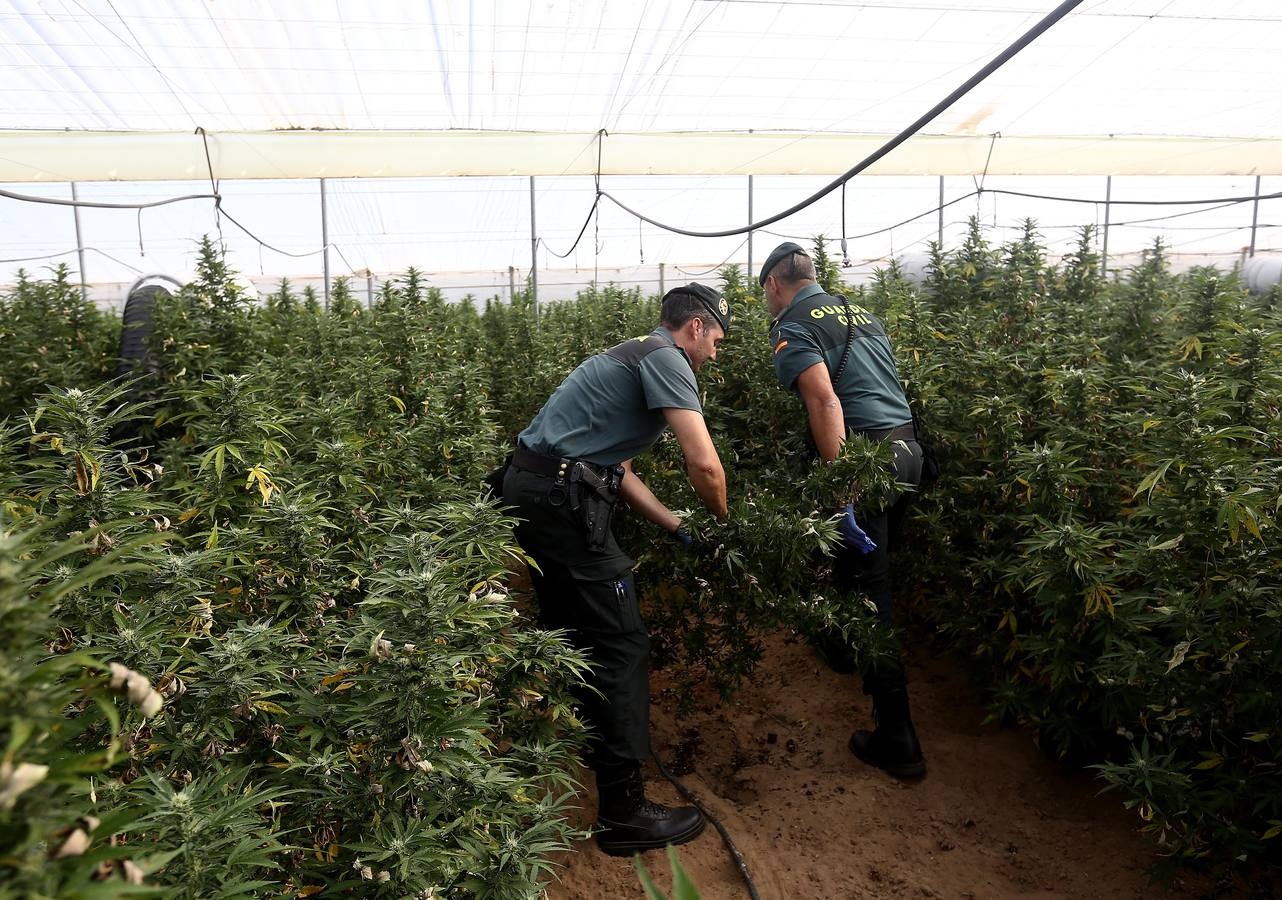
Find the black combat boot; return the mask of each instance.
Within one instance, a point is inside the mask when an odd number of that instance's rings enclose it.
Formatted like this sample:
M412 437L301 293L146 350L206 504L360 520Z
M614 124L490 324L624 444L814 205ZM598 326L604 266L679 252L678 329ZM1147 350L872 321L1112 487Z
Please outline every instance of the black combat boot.
M597 771L598 815L596 839L601 850L610 856L628 856L638 852L690 842L704 830L705 820L699 811L692 807L669 808L646 799L639 765Z
M849 748L860 760L900 778L913 778L925 776L926 768L920 744L911 720L907 688L902 686L874 693L874 719L876 726L875 731L857 730L850 737Z

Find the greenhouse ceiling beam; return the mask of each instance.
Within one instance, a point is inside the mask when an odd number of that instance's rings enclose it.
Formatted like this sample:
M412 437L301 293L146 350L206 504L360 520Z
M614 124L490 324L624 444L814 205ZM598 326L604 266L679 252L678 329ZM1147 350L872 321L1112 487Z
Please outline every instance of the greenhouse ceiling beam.
M214 176L224 179L559 175L593 175L597 168L596 134L543 132L453 131L309 131L208 133ZM1048 136L918 135L871 168L869 175L1118 175L1282 175L1282 138L1229 138L1158 136ZM662 133L613 133L602 138L601 175L833 175L884 144L885 134ZM0 131L0 183L205 180L210 174L200 137L186 132L66 132Z

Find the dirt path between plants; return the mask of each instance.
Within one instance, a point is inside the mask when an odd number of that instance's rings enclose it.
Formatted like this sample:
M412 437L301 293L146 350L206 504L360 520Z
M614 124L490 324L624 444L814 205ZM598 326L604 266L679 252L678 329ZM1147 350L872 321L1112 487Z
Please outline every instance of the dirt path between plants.
M1098 796L1101 783L1087 774L1071 773L1040 755L1026 732L980 725L986 714L956 666L920 652L910 667L915 716L929 766L929 775L918 783L901 783L860 763L845 747L851 728L868 722L869 708L856 679L823 669L803 644L779 636L771 640L753 681L725 708L710 691L690 716L681 719L662 672L653 678L652 740L664 761L689 770L683 780L722 820L743 853L763 900L836 900L840 898L1171 898L1200 896L1187 878L1167 892L1150 885L1145 870L1154 857L1115 795ZM610 859L586 842L559 860L566 867L547 895L553 900L644 897L630 860ZM738 900L748 895L717 834L710 826L695 843L679 848L681 859L706 900ZM663 803L678 803L678 795L650 766L647 772L653 795ZM648 853L645 862L665 891L671 886L664 854ZM585 823L595 815L591 791L585 793Z

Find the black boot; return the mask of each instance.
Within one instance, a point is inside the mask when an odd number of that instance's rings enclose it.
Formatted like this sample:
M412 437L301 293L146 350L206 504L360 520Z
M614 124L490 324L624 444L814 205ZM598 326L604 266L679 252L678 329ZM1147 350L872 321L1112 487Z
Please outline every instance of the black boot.
M705 821L700 812L692 807L669 808L646 800L639 764L620 768L598 771L598 815L596 839L601 850L611 856L629 856L637 852L690 842L703 831Z
M857 667L850 641L843 637L839 629L831 629L819 633L810 638L810 644L821 661L835 673L844 675L854 673Z
M925 761L911 718L906 686L874 692L874 719L876 726L875 731L856 730L849 740L849 748L858 758L899 778L914 778L924 776L926 771Z

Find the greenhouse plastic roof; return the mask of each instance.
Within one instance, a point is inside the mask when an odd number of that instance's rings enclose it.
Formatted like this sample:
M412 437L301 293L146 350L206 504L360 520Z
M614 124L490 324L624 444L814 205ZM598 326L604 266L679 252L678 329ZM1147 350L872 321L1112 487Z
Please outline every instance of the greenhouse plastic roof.
M150 0L15 0L0 12L0 62L6 85L0 100L0 182L199 178L206 166L197 127L207 131L219 176L247 178L591 173L597 170L597 133L603 128L601 171L615 174L747 172L778 174L842 172L867 148L910 123L1049 11L1054 0L793 0L666 0L583 2L279 0L156 3ZM928 127L927 134L888 157L877 173L1108 174L1241 174L1282 172L1281 7L1271 0L1088 0Z

